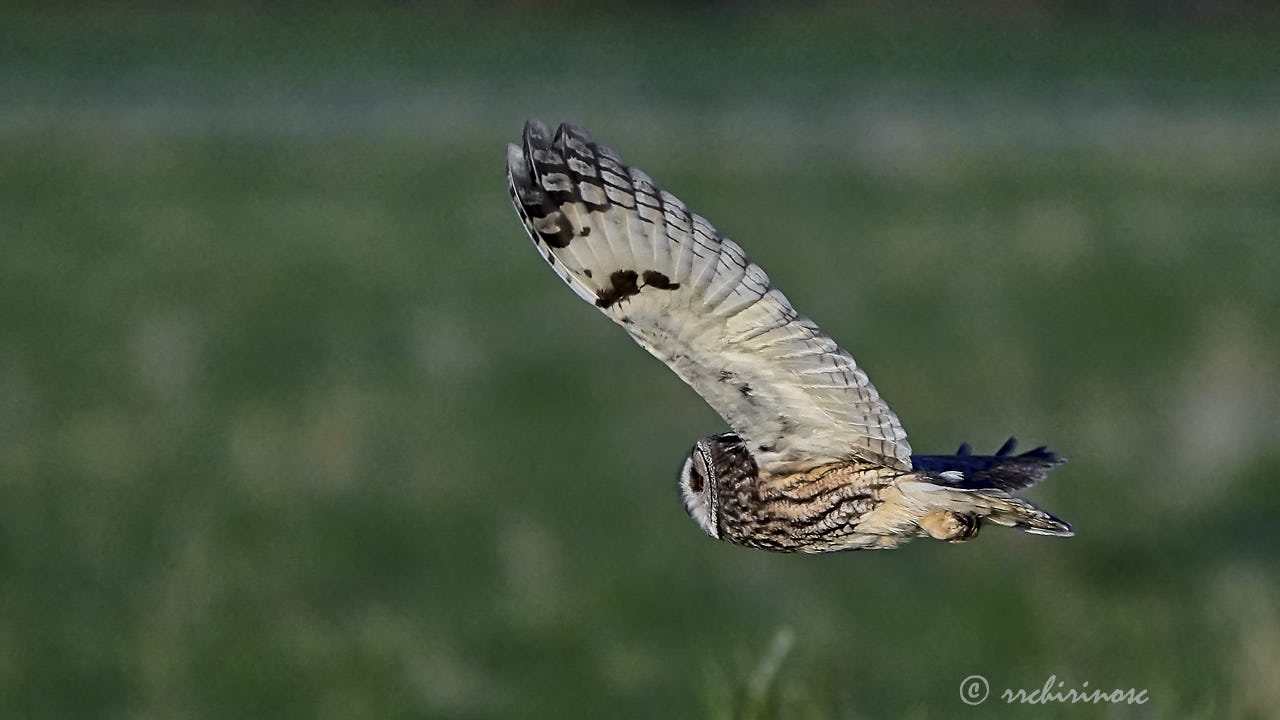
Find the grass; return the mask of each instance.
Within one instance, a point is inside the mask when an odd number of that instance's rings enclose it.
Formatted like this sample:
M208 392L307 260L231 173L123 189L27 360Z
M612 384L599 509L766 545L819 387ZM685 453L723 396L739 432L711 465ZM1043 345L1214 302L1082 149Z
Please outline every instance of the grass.
M17 717L905 717L1004 716L999 690L1040 687L1051 673L1071 685L1148 688L1149 705L1085 708L1091 717L1267 717L1280 701L1271 688L1280 653L1277 417L1280 143L1267 64L1276 36L1265 26L1014 21L863 11L569 17L512 10L503 17L340 9L300 16L246 12L6 11L0 22L0 77L10 89L0 112L0 612L0 714ZM1011 432L1071 458L1033 497L1077 526L1078 538L1060 542L992 530L965 547L919 542L891 554L780 557L708 542L680 510L671 484L686 447L723 424L687 389L555 281L524 240L501 183L502 148L529 115L580 121L743 244L799 307L852 350L903 419L918 451L995 447ZM987 676L994 698L972 709L957 698L961 679ZM1028 707L1037 717L1079 717L1081 707Z

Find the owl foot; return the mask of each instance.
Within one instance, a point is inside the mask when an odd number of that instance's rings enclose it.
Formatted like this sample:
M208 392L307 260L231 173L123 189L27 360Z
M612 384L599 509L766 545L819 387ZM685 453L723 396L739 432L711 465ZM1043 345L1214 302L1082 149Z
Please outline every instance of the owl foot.
M918 524L932 538L949 542L964 542L975 538L978 534L981 524L980 519L973 515L964 515L947 511L939 511L930 514L921 519Z

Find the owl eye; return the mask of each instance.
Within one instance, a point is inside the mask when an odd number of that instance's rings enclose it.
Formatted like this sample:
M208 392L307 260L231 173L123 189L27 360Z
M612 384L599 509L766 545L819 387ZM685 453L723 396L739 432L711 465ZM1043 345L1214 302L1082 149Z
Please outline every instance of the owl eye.
M697 493L702 493L704 486L703 477L695 470L691 469L689 482L692 492Z

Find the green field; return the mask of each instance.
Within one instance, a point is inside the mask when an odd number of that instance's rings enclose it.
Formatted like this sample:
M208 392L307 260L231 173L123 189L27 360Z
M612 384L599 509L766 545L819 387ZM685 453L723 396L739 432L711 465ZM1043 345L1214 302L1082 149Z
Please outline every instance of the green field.
M1280 700L1280 138L1280 31L1261 23L821 10L683 14L662 4L643 15L342 9L268 15L241 10L0 12L0 718L625 718L1275 717ZM896 552L784 557L712 542L683 513L673 482L691 443L725 426L686 386L561 285L530 246L506 195L502 158L528 116L581 122L744 246L797 305L853 353L901 417L918 452L949 452L963 440L988 453L1014 432L1027 447L1047 443L1071 460L1029 496L1076 526L1077 538L1057 541L993 528L966 546L918 541ZM1052 674L1070 687L1147 689L1146 705L1005 705L1002 689L1039 689ZM977 708L960 702L960 680L975 674L988 678L993 696Z

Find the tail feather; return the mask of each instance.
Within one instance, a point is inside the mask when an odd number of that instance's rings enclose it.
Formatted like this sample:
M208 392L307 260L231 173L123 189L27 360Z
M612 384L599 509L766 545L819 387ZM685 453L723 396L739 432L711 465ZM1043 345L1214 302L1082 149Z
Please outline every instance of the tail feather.
M1074 531L1070 524L1023 499L992 490L985 491L973 490L967 492L971 493L975 504L988 507L990 511L987 517L991 522L1035 534L1064 537L1074 536Z
M1065 459L1042 446L1017 455L1012 455L1017 441L1012 437L993 455L973 455L967 443L961 445L954 455L912 455L913 467L923 473L925 482L919 488L927 492L928 506L967 515L973 515L1000 525L1011 527L1035 534L1068 537L1074 534L1071 525L1012 493L1032 486L1042 481L1053 468L1064 463Z
M926 508L952 512L961 516L974 517L1034 534L1064 537L1070 537L1075 534L1070 524L1024 499L1013 496L999 489L968 489L923 482L903 486L903 490Z

